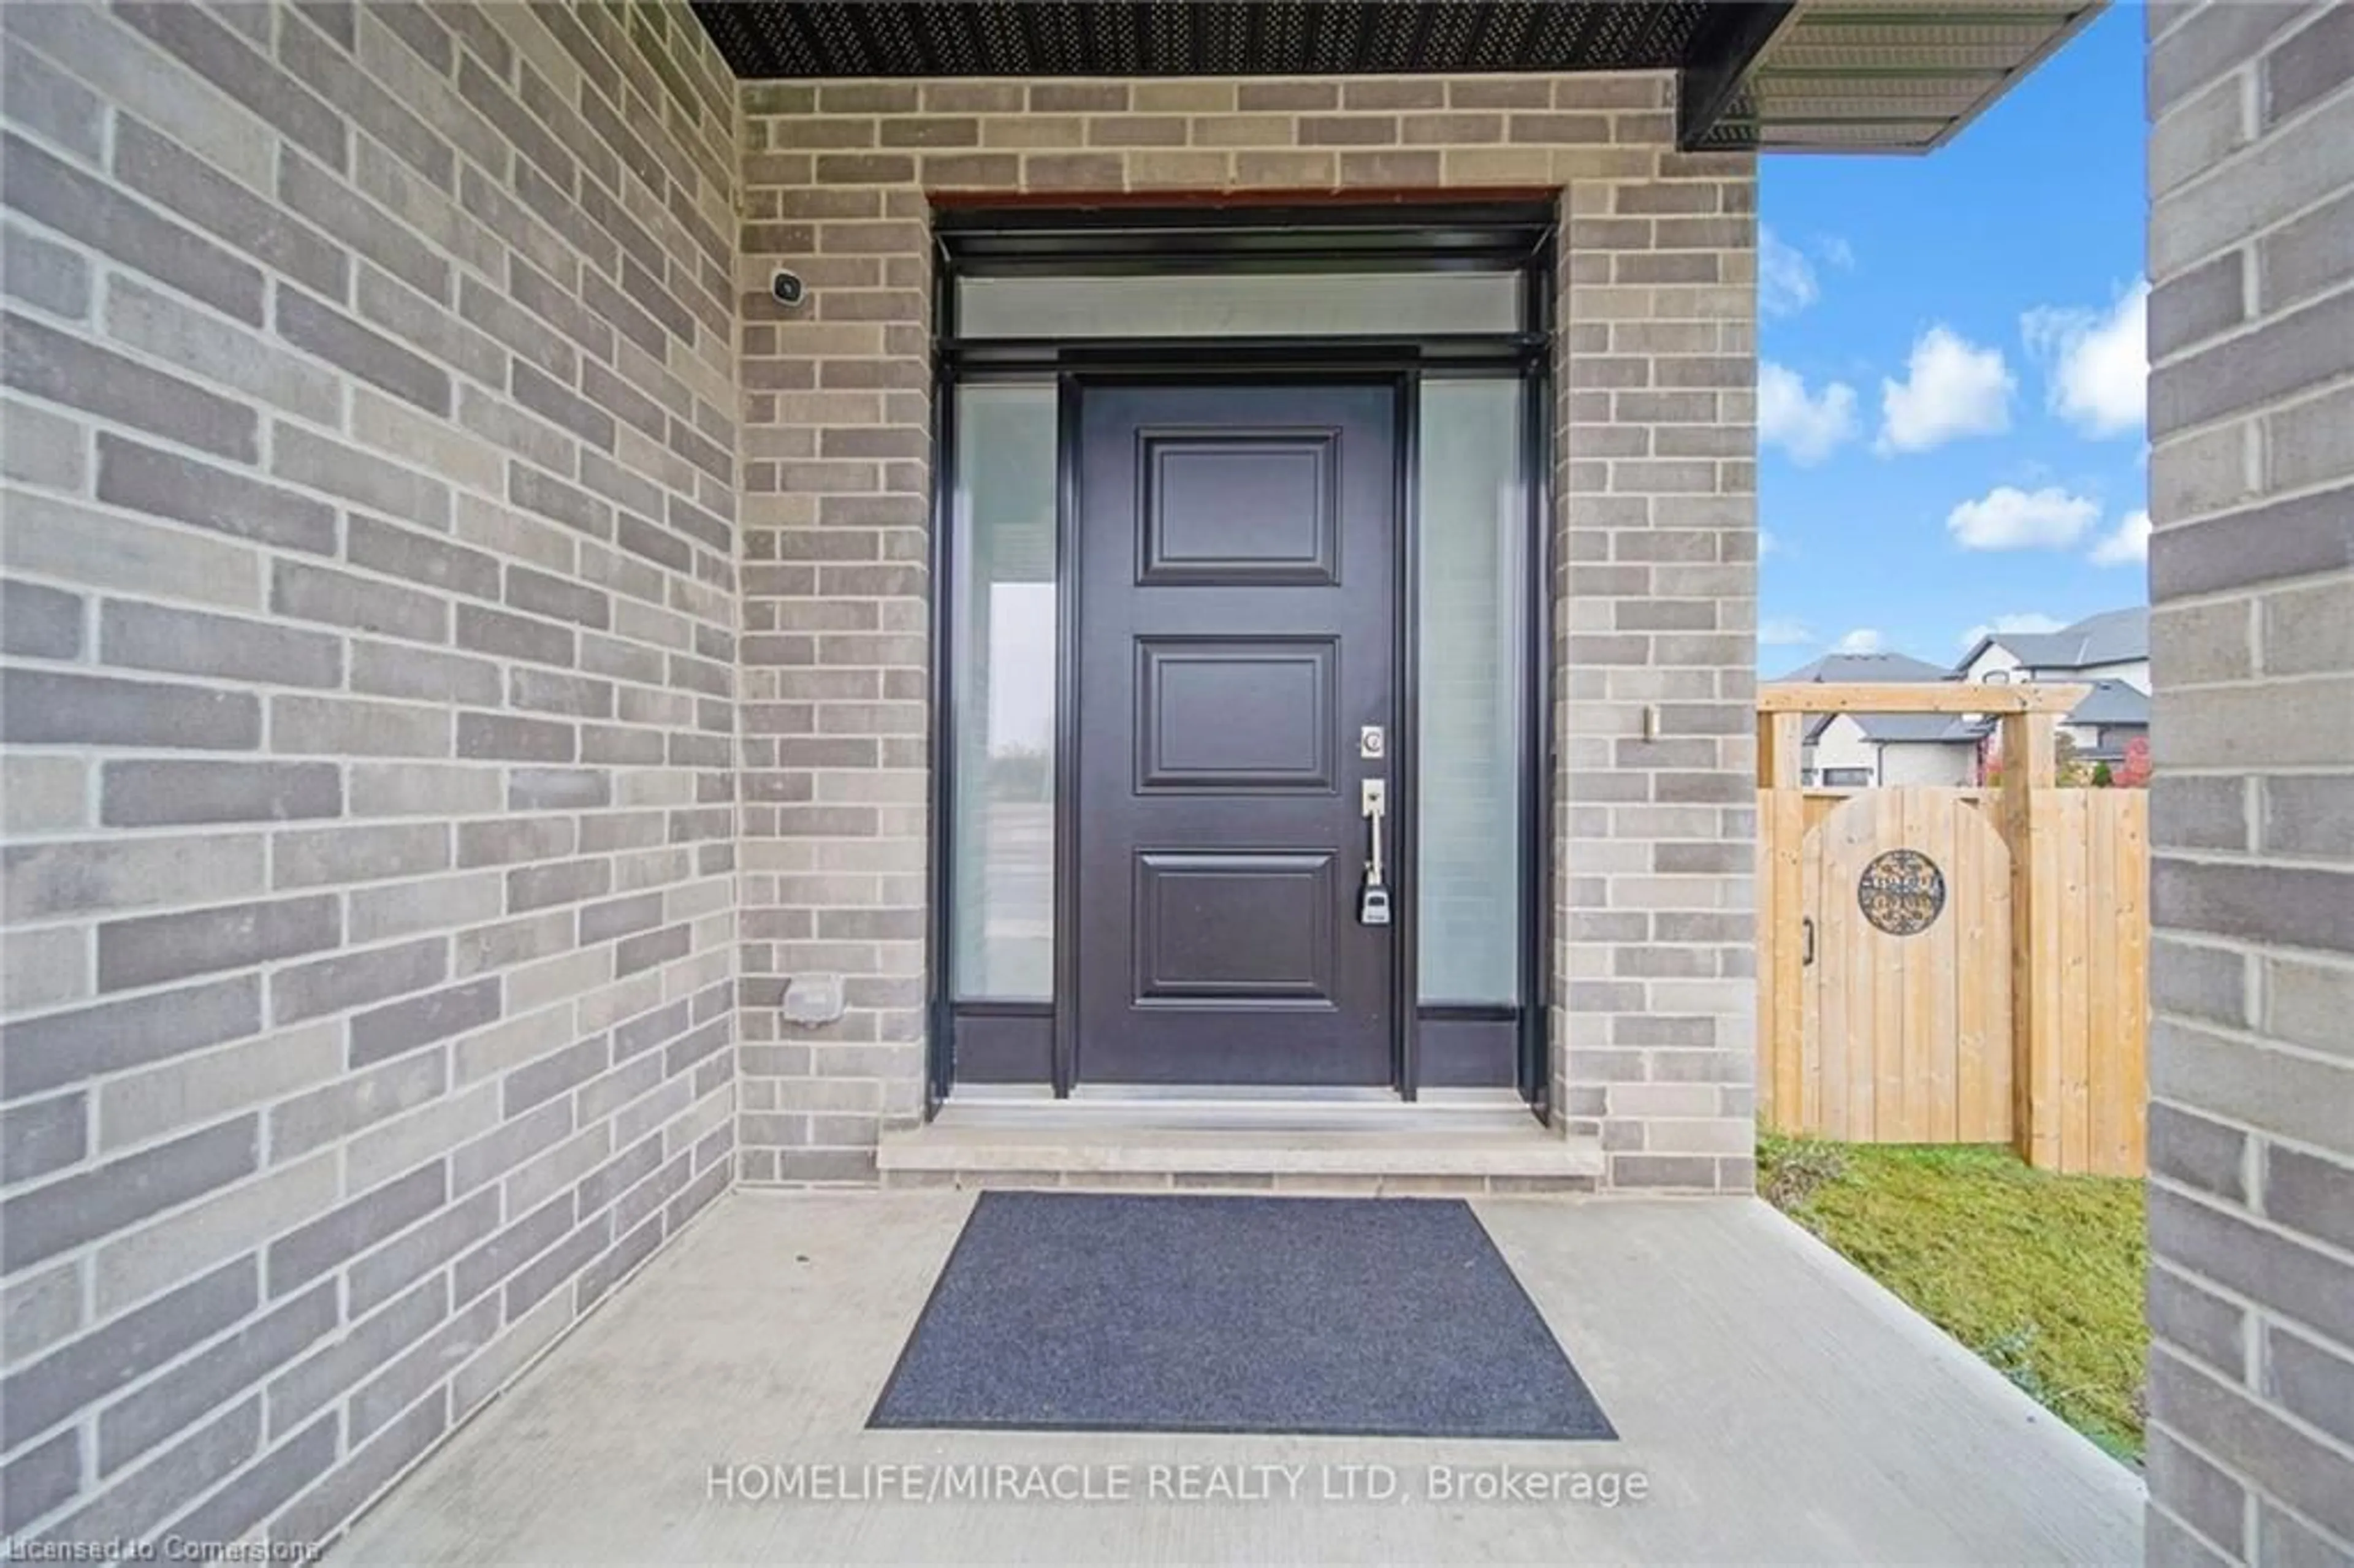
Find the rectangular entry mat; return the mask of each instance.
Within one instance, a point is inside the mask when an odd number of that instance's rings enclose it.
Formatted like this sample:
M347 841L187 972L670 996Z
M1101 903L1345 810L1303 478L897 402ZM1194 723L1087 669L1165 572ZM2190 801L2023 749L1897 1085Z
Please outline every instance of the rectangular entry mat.
M1617 1434L1469 1206L1461 1201L991 1192L980 1197L868 1424L875 1427L1288 1433L1477 1438L1612 1439Z

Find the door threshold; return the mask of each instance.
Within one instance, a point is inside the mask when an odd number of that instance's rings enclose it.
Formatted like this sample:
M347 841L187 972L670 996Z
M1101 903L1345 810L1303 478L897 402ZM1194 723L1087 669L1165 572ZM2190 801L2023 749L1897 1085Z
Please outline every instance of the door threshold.
M1073 1086L1069 1101L1116 1103L1150 1103L1166 1101L1209 1101L1270 1104L1359 1104L1404 1103L1394 1087L1381 1086L1080 1084Z
M1045 1100L951 1103L926 1126L885 1134L877 1150L878 1169L886 1186L1254 1190L1368 1195L1593 1191L1603 1166L1598 1139L1569 1137L1538 1123L1517 1096L1506 1091L1503 1105L1491 1098L1437 1104L1286 1101Z
M1079 1086L1068 1098L1057 1100L1043 1086L981 1093L960 1089L934 1116L932 1127L1198 1130L1362 1129L1395 1133L1405 1131L1543 1130L1528 1103L1510 1089L1426 1090L1416 1101L1405 1101L1391 1089L1326 1089L1138 1086Z

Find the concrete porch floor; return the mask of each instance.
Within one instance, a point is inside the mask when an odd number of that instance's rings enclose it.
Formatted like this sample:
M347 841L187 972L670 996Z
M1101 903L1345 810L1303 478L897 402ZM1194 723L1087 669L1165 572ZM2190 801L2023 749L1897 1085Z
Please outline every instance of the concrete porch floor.
M2140 1562L2142 1483L1770 1208L1754 1201L1479 1199L1473 1205L1623 1436L1617 1443L1513 1443L1317 1437L868 1431L863 1425L970 1206L970 1192L741 1192L726 1200L368 1513L329 1554L331 1563L937 1562ZM919 1489L945 1465L1082 1466L1061 1484L1107 1490L1125 1473L1129 1500L732 1499L712 1489L713 1468L822 1466L833 1485L875 1491L870 1466L911 1466ZM1456 1474L1498 1467L1644 1476L1641 1501L1487 1500L1435 1496L1440 1466ZM1190 1465L1267 1478L1269 1499L1193 1500L1146 1493L1213 1484ZM1384 1473L1397 1495L1376 1502L1325 1496Z

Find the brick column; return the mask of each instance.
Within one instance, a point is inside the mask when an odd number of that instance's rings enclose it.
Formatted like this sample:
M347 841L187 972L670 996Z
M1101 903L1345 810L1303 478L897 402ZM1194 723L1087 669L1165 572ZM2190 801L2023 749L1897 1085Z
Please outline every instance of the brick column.
M921 1113L927 912L930 451L929 224L912 152L878 150L883 114L915 111L920 91L913 83L852 83L744 87L746 207L740 272L745 429L742 700L742 1177L752 1181L872 1181L877 1131ZM779 1008L790 981L812 973L840 978L844 1012L830 1023L790 1026ZM790 266L810 290L802 307L779 306L769 288L777 267Z
M2354 1562L2354 8L2213 3L2150 10L2150 394L2154 714L2150 1224L2149 1557L2163 1563Z
M1660 152L1656 171L1573 184L1564 196L1557 378L1554 680L1559 761L1553 846L1555 940L1552 1027L1556 1118L1571 1132L1601 1135L1612 1186L1746 1190L1754 1184L1755 1010L1755 243L1754 157Z

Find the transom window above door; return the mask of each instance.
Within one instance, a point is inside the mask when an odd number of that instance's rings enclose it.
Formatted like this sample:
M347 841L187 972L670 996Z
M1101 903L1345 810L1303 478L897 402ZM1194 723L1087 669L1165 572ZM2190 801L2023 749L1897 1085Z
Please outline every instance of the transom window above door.
M1510 271L1369 272L988 276L960 279L955 318L959 335L967 339L1233 336L1395 337L1520 332L1525 322L1520 275Z

